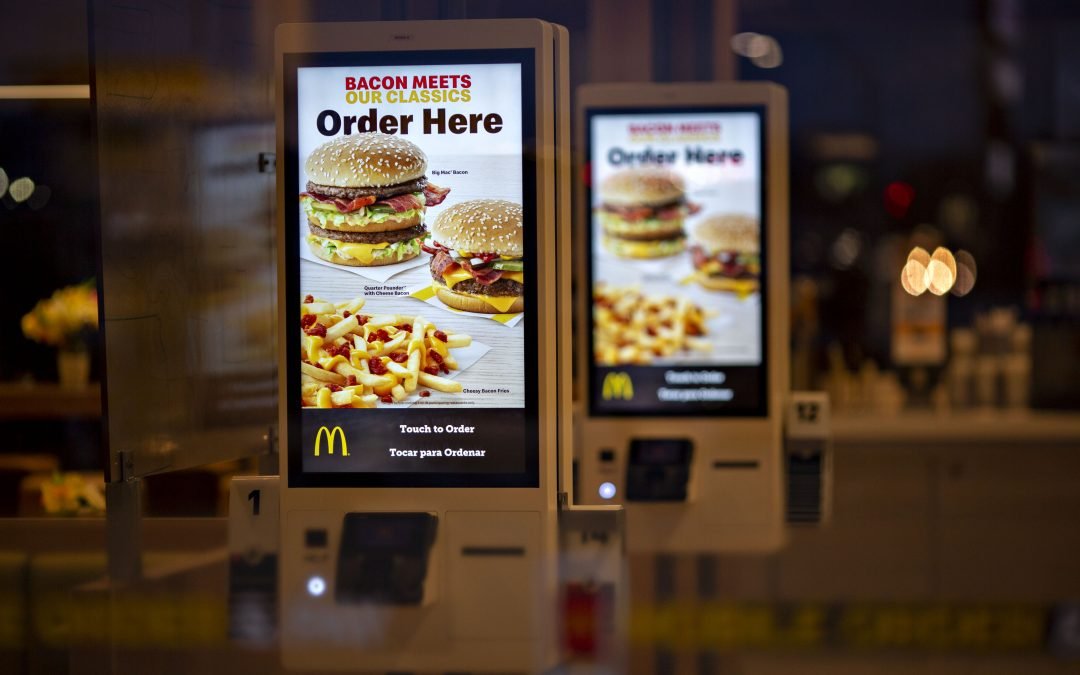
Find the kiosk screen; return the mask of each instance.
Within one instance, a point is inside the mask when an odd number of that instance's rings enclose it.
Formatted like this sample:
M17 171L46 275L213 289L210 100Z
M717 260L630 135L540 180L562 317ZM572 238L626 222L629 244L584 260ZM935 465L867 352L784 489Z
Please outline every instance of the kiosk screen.
M279 314L287 323L290 486L471 487L536 487L538 456L537 393L536 334L536 129L534 52L528 49L480 51L286 54L284 58L286 122L285 235L288 304Z
M765 111L764 107L718 108L686 109L592 109L586 111L588 165L586 179L589 210L588 263L590 344L589 403L591 415L717 415L762 416L766 414L765 329Z

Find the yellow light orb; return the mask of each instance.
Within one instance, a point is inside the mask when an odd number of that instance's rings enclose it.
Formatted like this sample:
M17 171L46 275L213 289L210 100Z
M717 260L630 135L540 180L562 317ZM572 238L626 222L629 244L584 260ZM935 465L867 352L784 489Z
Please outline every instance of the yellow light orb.
M907 261L917 260L923 267L927 267L929 265L931 258L930 254L924 249L916 245L909 253L907 257Z
M921 295L928 289L930 281L928 269L918 259L909 259L902 270L901 277L902 288L911 295L917 296Z
M955 282L955 276L948 266L938 260L932 260L927 268L928 290L935 295L941 296L948 292Z

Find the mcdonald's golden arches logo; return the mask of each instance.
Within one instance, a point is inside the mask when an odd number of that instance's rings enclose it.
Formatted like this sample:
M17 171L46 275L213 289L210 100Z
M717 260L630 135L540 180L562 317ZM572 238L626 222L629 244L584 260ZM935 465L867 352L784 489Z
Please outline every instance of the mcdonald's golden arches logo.
M337 439L340 438L340 443L342 452L340 456L347 457L348 455L346 435L340 426L335 426L331 429L325 426L321 426L317 433L314 448L314 456L320 456L322 441L325 435L327 442L327 454L332 455L334 454Z
M634 393L632 380L629 374L625 372L608 372L604 378L602 388L602 396L604 400L620 399L629 401L633 399Z

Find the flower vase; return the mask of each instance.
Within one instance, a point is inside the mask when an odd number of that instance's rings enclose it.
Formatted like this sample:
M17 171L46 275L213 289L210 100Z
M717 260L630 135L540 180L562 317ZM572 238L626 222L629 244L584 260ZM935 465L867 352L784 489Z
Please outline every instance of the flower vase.
M72 350L60 349L57 354L57 363L60 387L64 389L77 390L86 388L89 384L90 368L90 362L89 353L84 350Z

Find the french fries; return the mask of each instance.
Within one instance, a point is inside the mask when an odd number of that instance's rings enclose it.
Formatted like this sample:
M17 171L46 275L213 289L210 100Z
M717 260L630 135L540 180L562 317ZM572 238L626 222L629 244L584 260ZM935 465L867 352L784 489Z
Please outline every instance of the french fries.
M709 351L711 344L701 337L706 334L705 311L685 298L646 295L635 287L612 287L600 285L594 289L594 360L599 365L650 364L654 359L669 357L688 351Z
M458 362L452 355L450 350L471 345L471 336L437 329L435 325L423 318L389 314L366 315L358 313L366 301L361 297L336 303L309 297L301 305L301 391L303 406L325 408L375 408L380 401L388 404L405 400L421 386L447 393L457 393L463 391L460 383L442 376L460 368Z

